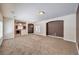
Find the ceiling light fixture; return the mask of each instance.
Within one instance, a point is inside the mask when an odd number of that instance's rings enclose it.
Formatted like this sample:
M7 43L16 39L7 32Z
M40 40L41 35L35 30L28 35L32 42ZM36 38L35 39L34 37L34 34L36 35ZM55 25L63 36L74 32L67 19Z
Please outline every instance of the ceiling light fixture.
M39 13L40 15L44 15L46 13L44 11L40 11Z

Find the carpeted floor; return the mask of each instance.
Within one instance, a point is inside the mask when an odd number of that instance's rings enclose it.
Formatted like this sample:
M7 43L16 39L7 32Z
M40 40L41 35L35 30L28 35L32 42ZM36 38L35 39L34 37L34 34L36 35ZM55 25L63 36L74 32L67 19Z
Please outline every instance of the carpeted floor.
M73 55L74 54L75 55L79 53L77 53L76 44L71 42L65 41L62 39L55 38L47 36L47 37L37 35L29 34L30 35L20 36L22 37L17 37L13 39L8 39L4 40L2 46L0 48L0 55Z

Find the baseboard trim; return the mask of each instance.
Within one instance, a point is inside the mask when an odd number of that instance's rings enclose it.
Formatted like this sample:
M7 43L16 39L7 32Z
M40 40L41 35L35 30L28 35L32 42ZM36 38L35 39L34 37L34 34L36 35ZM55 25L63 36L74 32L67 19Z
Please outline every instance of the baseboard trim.
M64 38L65 41L67 41L71 42L76 43L76 41L69 40Z
M38 34L32 33L35 35L45 36L47 35Z
M66 40L64 37L60 37L56 36L48 35L37 34L33 33L36 35L47 36L55 38L63 39L63 40L71 42L76 43L75 41Z
M54 36L50 35L46 35L48 36L56 38L65 39L62 37Z

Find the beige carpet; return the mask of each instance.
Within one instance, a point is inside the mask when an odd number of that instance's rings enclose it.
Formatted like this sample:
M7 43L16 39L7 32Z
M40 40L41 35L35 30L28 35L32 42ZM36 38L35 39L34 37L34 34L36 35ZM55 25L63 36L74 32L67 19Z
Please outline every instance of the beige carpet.
M17 37L13 39L8 39L3 41L2 47L0 47L0 54L3 55L68 55L77 54L76 44L71 42L65 41L63 39L59 39L51 37L46 36L48 37L46 37L37 35L29 34L29 35L18 37Z

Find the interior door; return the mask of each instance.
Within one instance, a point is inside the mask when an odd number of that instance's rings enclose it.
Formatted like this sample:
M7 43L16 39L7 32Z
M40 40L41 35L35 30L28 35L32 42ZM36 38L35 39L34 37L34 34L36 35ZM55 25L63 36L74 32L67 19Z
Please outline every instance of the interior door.
M32 24L28 24L28 33L33 33L34 31L34 25Z
M55 21L52 21L47 23L47 35L51 35L56 36L63 37L63 20L59 20Z

